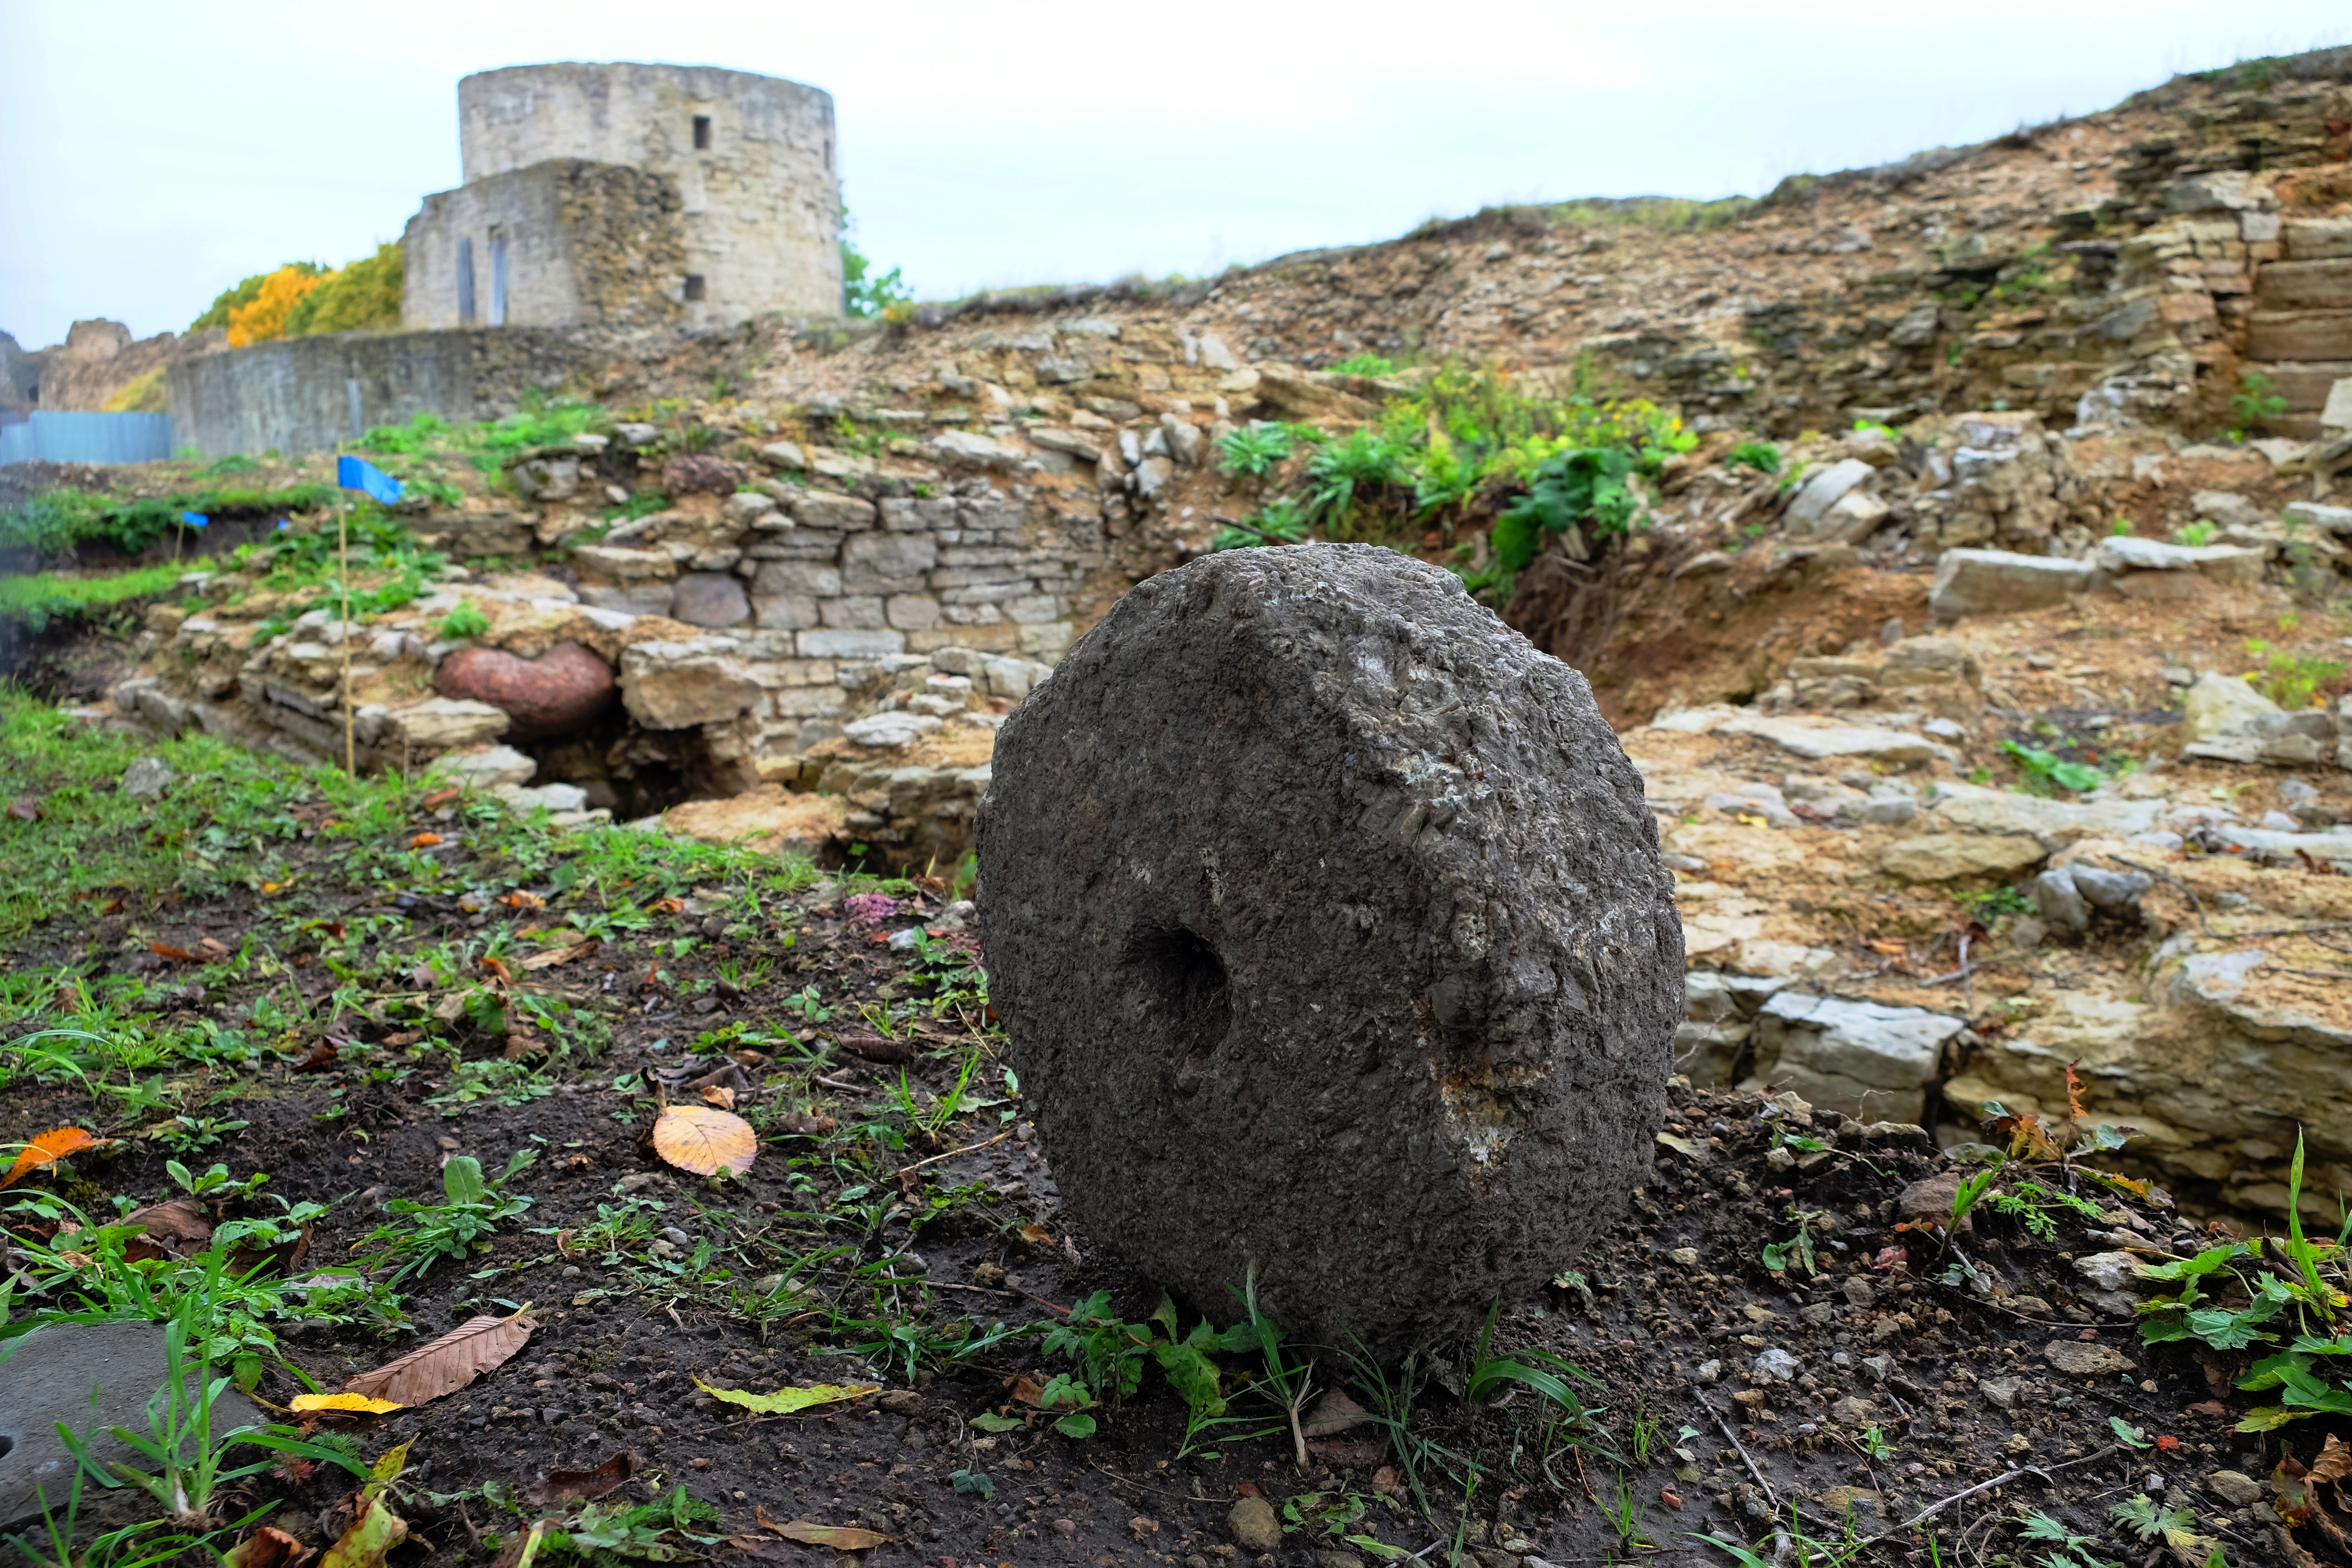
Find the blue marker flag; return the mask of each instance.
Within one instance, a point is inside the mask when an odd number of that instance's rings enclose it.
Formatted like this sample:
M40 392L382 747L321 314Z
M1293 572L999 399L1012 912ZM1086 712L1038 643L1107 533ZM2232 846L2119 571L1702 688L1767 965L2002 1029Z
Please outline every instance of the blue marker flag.
M401 482L362 459L348 455L338 458L338 488L362 490L373 500L389 506L399 501L404 491Z
M183 511L180 521L191 527L201 530L208 525L209 520L206 515L192 511Z

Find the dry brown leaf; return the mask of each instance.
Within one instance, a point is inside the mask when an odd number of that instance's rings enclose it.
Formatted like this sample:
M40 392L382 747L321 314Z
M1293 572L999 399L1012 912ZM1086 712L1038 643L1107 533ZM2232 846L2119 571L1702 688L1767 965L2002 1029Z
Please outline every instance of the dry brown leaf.
M755 1510L756 1521L762 1527L786 1539L804 1544L830 1546L844 1552L865 1551L891 1541L891 1537L863 1528L824 1525L800 1518L780 1524L769 1520L762 1510Z
M2348 1447L2340 1437L2331 1435L2326 1437L2321 1453L2307 1473L2314 1483L2340 1480L2352 1473L2352 1447Z
M726 1086L713 1085L702 1088L701 1094L705 1102L724 1110L733 1110L735 1104L735 1090Z
M527 971L536 971L562 964L593 954L602 945L599 939L590 938L562 947L551 949L522 961L520 967Z
M1370 1419L1369 1413L1344 1392L1336 1388L1328 1392L1318 1403L1301 1427L1303 1435L1310 1438L1334 1436L1349 1430Z
M465 1387L483 1373L496 1368L520 1351L538 1324L520 1312L509 1317L481 1316L473 1318L444 1336L383 1366L345 1380L344 1390L415 1406Z
M331 1041L323 1038L312 1046L307 1053L291 1064L290 1070L299 1073L320 1071L334 1065L340 1054L338 1047Z
M201 961L196 954L173 944L151 941L148 944L150 952L173 962L183 963L196 963Z
M98 1142L94 1135L83 1129L68 1126L53 1129L38 1134L23 1146L5 1177L0 1177L0 1189L4 1189L42 1167Z
M778 1120L786 1131L803 1136L823 1136L835 1131L838 1123L834 1117L794 1112L785 1114Z
M724 1168L738 1175L750 1167L757 1153L757 1135L747 1122L732 1113L706 1106L670 1106L664 1109L653 1127L652 1137L656 1152L667 1163L705 1176Z
M563 1500L593 1500L605 1497L628 1480L642 1464L635 1452L624 1448L591 1471L559 1470L549 1473L541 1481L525 1489L524 1498L531 1506L543 1508Z
M839 1035L837 1042L843 1049L867 1060L883 1063L909 1063L915 1060L916 1052L910 1042L887 1038L877 1034L858 1033Z
M257 1528L253 1535L224 1555L224 1561L232 1568L295 1568L311 1554L294 1536L274 1527L265 1525Z
M145 1261L167 1257L183 1259L194 1257L209 1242L213 1229L194 1197L182 1197L131 1211L123 1217L122 1224L144 1226L143 1233L126 1243L123 1256L127 1261Z

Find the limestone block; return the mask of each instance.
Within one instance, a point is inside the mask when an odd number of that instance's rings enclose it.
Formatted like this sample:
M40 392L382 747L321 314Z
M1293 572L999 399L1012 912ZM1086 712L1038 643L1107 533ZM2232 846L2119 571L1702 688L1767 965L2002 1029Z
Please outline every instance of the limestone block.
M511 721L508 712L483 701L436 697L404 709L393 710L384 721L388 744L436 751L469 746L499 739L509 731Z
M2036 556L1993 550L1957 549L1942 552L1928 596L1936 615L1949 620L1969 615L2011 613L2042 608L2059 604L2087 586L2092 570L2088 563L2060 557Z
M1789 531L1799 537L1811 535L1832 507L1875 472L1873 466L1857 458L1846 458L1805 479L1782 516Z
M1917 1121L1924 1109L1924 1089L1937 1078L1945 1046L1967 1026L1961 1018L1923 1010L1783 991L1765 1002L1756 1022L1757 1075L1792 1088L1811 1103L1866 1121Z
M621 665L622 697L630 715L648 730L677 730L731 720L756 706L762 694L759 681L741 657L741 643L731 637L712 637L683 641L651 641L634 645L623 651Z

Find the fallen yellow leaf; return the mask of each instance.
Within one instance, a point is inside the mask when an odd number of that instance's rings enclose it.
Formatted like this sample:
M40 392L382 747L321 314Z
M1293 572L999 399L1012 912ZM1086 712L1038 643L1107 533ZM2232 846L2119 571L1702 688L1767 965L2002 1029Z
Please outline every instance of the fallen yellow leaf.
M738 1175L750 1167L757 1154L757 1136L747 1121L730 1112L706 1106L672 1105L662 1110L651 1132L655 1151L666 1163L704 1176L726 1169Z
M346 1392L331 1394L306 1394L294 1396L289 1408L298 1414L322 1413L383 1414L408 1407L397 1402Z
M766 1394L712 1387L695 1377L696 1385L717 1399L766 1415L791 1414L800 1410L851 1401L879 1392L879 1385L818 1385L789 1387Z

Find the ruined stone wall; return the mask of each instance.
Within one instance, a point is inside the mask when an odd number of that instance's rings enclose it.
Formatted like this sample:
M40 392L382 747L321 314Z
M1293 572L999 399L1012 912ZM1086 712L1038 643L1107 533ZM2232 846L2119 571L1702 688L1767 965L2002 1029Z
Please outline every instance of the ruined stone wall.
M178 362L166 373L175 447L195 447L207 458L276 449L287 457L331 447L368 426L403 421L426 411L456 421L497 417L515 409L526 389L554 385L595 363L588 348L576 339L540 329L481 330L429 332L352 333L285 340ZM352 418L349 384L356 380L361 392L359 419Z
M659 65L566 63L507 68L467 77L458 85L465 180L469 184L556 158L585 159L642 169L673 178L682 197L686 237L684 266L663 284L694 327L725 325L767 311L832 316L841 312L839 210L833 107L829 94L802 84L739 71Z
M639 169L561 158L499 174L428 197L404 234L404 284L402 321L415 331L493 324L493 247L504 245L505 292L503 325L549 328L591 321L619 329L674 325L681 317L677 280L685 272L686 243L680 196L675 180ZM468 291L475 310L470 321L462 312ZM465 289L459 274L470 267L471 289Z

